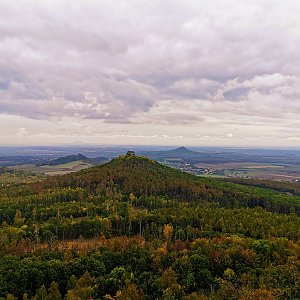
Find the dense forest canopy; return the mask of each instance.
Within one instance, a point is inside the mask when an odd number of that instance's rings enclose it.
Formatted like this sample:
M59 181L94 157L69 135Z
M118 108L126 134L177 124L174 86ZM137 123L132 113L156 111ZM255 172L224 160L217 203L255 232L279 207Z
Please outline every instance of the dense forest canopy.
M197 177L159 164L144 157L132 156L122 156L104 165L90 168L76 173L46 178L29 176L28 182L17 180L0 185L0 298L5 299L201 299L300 299L300 200L297 188L291 184L286 191L281 183L250 181L229 182L219 179Z

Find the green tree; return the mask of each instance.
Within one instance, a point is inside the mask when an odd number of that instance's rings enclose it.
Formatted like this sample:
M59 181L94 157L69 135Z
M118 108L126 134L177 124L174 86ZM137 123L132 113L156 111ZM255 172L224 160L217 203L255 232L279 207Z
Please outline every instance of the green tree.
M39 289L36 290L36 293L33 299L36 300L45 300L47 296L47 290L43 284Z
M86 271L83 275L83 276L79 278L76 284L74 289L69 290L67 294L67 299L70 300L75 300L88 299L93 295L94 289L93 285L94 279L93 279L88 271Z
M59 290L59 287L57 283L56 282L52 282L48 290L48 294L46 298L48 300L61 300L62 298L62 296Z

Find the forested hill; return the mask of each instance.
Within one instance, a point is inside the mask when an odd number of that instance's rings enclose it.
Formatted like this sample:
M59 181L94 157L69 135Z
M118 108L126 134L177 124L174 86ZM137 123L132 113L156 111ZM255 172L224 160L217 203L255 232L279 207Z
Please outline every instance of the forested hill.
M141 155L157 160L161 160L174 158L185 159L189 160L196 159L199 161L200 158L203 157L203 153L192 151L184 147L180 147L175 149L166 151L145 151L141 152Z
M0 299L60 300L67 299L124 300L128 299L145 300L167 299L234 300L300 300L300 219L295 213L300 214L300 197L273 190L271 184L266 188L221 180L194 176L162 165L147 158L127 155L113 160L101 166L97 166L75 173L43 179L26 178L28 183L19 180L9 184L3 182L0 186Z
M76 161L81 161L90 164L94 165L102 163L108 160L108 159L104 157L90 158L87 157L79 153L80 154L74 155L70 155L62 157L56 158L58 159L54 159L39 165L48 165L53 166L65 164Z
M104 165L90 168L76 173L60 176L52 177L41 183L36 183L31 186L32 190L42 192L49 189L70 187L84 189L87 194L108 196L127 197L131 193L138 197L157 196L163 196L169 198L188 201L219 202L223 207L253 207L260 206L270 211L283 213L295 212L300 215L300 197L287 194L258 187L245 186L240 184L228 182L218 179L199 177L162 165L145 157L133 156L121 156Z

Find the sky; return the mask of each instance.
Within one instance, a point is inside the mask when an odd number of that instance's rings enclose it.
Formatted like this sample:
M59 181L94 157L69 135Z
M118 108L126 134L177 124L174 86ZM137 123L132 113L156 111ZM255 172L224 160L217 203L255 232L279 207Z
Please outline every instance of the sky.
M42 0L0 0L0 145L55 145L59 144L140 145L227 146L258 147L300 147L300 0L294 0L136 0Z

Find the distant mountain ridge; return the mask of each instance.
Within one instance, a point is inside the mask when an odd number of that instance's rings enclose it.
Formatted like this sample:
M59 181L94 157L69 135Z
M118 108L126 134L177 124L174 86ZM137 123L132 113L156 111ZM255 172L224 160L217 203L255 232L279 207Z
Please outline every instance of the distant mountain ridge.
M186 147L180 147L175 149L164 151L148 151L140 152L141 155L149 157L149 158L158 160L165 159L175 159L173 158L181 159L192 159L199 158L203 155L201 153L187 149Z
M108 159L104 157L90 158L89 158L84 155L80 153L76 155L70 155L62 157L56 158L58 159L53 159L42 165L47 165L52 166L61 165L76 161L82 161L82 162L94 165L97 165L104 162L108 161Z

